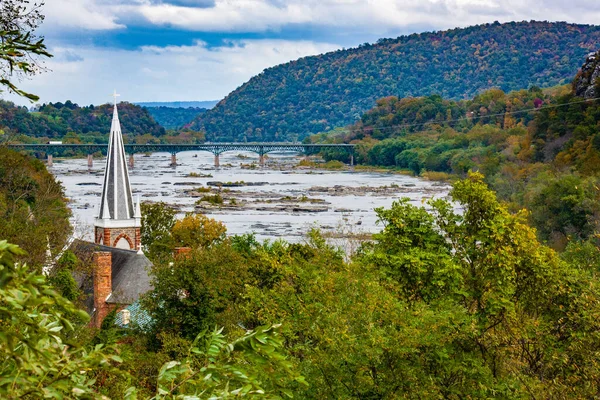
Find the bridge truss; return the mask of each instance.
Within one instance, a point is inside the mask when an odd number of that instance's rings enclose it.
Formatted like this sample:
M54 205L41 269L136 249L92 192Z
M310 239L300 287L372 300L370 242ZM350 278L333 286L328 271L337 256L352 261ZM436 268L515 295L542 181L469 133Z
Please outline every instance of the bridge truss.
M124 144L125 150L130 155L141 153L167 152L172 155L172 164L176 164L176 153L190 151L206 151L215 155L215 166L219 166L219 155L229 151L246 151L253 152L259 155L260 165L264 164L264 155L273 152L294 152L308 156L316 154L326 149L334 149L344 151L349 155L350 163L353 164L355 144L312 144L290 143L210 143L206 144ZM46 154L50 165L52 161L52 156L62 156L77 153L88 154L88 161L91 165L92 154L99 152L106 154L108 144L8 144L7 146L15 150L32 152L39 155Z

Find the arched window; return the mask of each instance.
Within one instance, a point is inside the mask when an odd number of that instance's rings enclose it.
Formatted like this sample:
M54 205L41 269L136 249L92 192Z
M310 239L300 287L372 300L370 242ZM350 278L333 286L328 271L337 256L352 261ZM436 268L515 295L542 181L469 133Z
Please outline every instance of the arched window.
M131 247L130 243L125 236L121 236L116 242L114 247L122 249L127 249L127 250L131 249Z

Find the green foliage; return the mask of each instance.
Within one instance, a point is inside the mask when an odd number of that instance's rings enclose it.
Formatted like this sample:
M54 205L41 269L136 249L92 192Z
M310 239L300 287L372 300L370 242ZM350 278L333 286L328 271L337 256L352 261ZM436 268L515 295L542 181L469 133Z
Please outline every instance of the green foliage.
M211 195L205 195L201 198L200 198L199 202L207 202L214 205L219 205L223 204L223 198L218 192L217 194Z
M73 276L71 271L67 269L61 269L51 276L49 277L49 281L54 287L61 295L63 297L71 302L75 302L79 297L81 293L79 289L78 285Z
M46 169L40 161L0 146L0 222L0 236L21 247L28 253L23 259L33 267L41 267L46 261L46 251L49 244L52 254L63 248L71 232L69 221L70 212L66 205L66 201L62 187Z
M584 242L578 241L572 241L567 245L565 249L561 254L561 258L570 263L575 268L590 274L592 276L596 276L600 271L600 250L595 241L589 240Z
M229 315L237 300L241 300L244 283L249 281L241 263L242 259L237 253L230 250L230 246L226 242L206 248L201 248L176 258L172 264L167 262L155 265L153 269L153 289L144 299L142 303L152 318L154 333L165 332L175 333L186 339L193 340L197 333L216 325L228 325Z
M563 175L556 177L541 175L536 185L528 200L532 211L531 219L538 228L542 239L549 240L571 237L575 239L586 239L593 235L597 228L597 222L590 217L600 212L599 203L600 195L598 185L598 178L584 178L574 175Z
M189 127L206 131L208 141L277 141L292 140L353 123L379 99L394 94L401 98L437 94L450 99L470 98L485 90L498 87L504 91L517 90L534 86L545 87L568 83L587 54L598 49L594 47L600 37L600 29L596 26L541 22L512 22L504 24L495 23L445 31L414 34L393 39L381 39L377 43L315 56L307 57L267 69L228 95L225 100L198 117ZM457 117L455 106L450 106L451 112L431 106L416 119L419 123L434 119L438 120Z
M64 103L59 102L43 104L36 113L31 113L24 107L15 106L12 102L0 101L0 125L9 134L22 134L32 138L45 138L60 139L66 137L67 141L73 142L73 135L77 135L77 140L88 143L106 143L112 120L113 107L109 104L85 106L81 107L68 100ZM120 120L124 136L133 142L135 138L148 134L154 138L165 135L165 129L156 123L146 109L123 101L118 106Z
M365 260L376 266L399 283L404 292L403 297L408 301L430 301L453 292L457 289L462 280L457 267L452 259L451 246L442 235L435 224L433 216L423 209L410 205L407 198L393 204L391 209L376 209L379 220L384 223L384 229L372 237L377 243L377 251L370 254Z
M23 255L23 251L5 241L0 241L0 324L1 328L0 341L0 355L2 362L0 369L0 397L7 399L34 398L100 398L94 387L95 381L94 376L97 371L111 368L111 362L119 362L121 358L105 351L100 344L92 349L87 349L67 340L66 333L75 329L68 317L74 315L85 321L90 320L86 313L75 308L73 304L59 295L46 282L43 276L29 270L26 266L15 262L15 257Z
M34 31L40 25L44 18L40 11L41 3L34 3L24 0L3 0L0 4L0 85L9 91L35 102L39 97L18 88L14 83L13 76L18 80L38 73L41 69L37 61L38 57L53 57L48 51L43 38L36 37Z
M596 233L600 224L598 205L598 176L600 172L600 136L597 132L600 119L600 102L575 96L567 86L543 90L537 87L509 93L494 89L483 92L471 100L449 101L437 96L410 98L387 97L379 100L376 106L362 116L361 120L344 130L338 129L325 134L314 135L305 141L312 143L356 143L356 161L367 165L393 167L426 177L432 172L464 176L471 170L480 171L486 176L486 180L502 199L511 202L512 209L525 207L531 210L530 220L538 230L540 237L557 249L563 249L570 238L585 240ZM344 159L348 156L325 150L324 159Z
M584 266L574 269L559 259L557 254L537 241L534 230L528 227L525 213L510 214L483 182L481 174L472 174L466 180L457 182L452 192L453 203L441 200L430 202L431 213L403 201L395 203L390 210L378 210L385 229L374 237L374 242L363 247L354 261L346 265L315 231L306 245L258 244L250 237L234 238L234 248L244 256L248 271L254 279L246 282L243 325L252 327L278 320L285 321L283 333L294 361L311 386L300 393L301 398L584 398L595 390L593 385L572 386L568 382L582 382L600 372L593 366L594 350L593 337L582 332L595 332L599 294ZM585 294L579 303L572 293ZM454 205L460 207L461 213L454 212ZM572 367L563 359L578 364Z
M145 202L141 204L142 217L140 233L143 250L148 254L151 259L170 253L174 247L171 235L171 230L175 223L175 218L176 212L173 208L162 202L156 203L149 203Z
M243 336L231 342L227 342L222 328L202 333L196 337L186 358L181 361L171 361L163 365L158 375L157 394L151 399L174 399L203 398L216 398L220 399L246 397L251 398L270 399L291 398L293 384L304 384L304 379L293 370L291 362L287 361L282 350L282 340L278 331L279 325L257 327L255 330L246 332Z

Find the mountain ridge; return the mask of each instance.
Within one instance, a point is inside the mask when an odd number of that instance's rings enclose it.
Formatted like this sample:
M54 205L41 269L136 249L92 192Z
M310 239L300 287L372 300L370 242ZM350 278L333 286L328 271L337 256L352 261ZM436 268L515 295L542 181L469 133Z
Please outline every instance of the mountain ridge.
M182 101L160 102L135 102L134 104L144 107L157 107L180 108L202 108L209 109L215 106L220 100L207 100L205 101Z
M488 24L442 31L414 34L391 39L381 39L376 43L299 59L266 69L221 100L214 108L196 118L188 127L205 131L209 141L269 141L292 140L352 123L375 104L376 99L388 96L408 97L438 94L451 99L464 99L472 97L485 90L496 87L508 92L533 86L547 87L569 82L580 66L581 59L595 48L600 39L600 26L532 21Z

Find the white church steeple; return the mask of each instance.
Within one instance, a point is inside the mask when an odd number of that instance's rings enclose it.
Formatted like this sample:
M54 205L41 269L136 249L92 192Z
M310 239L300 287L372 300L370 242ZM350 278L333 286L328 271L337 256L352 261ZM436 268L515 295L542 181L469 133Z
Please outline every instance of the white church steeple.
M118 95L115 90L113 95L114 99L113 114L110 133L105 173L98 217L95 222L96 242L112 247L129 248L133 250L140 250L139 231L141 216L139 210L139 204L134 205L130 183L123 140L116 101Z

